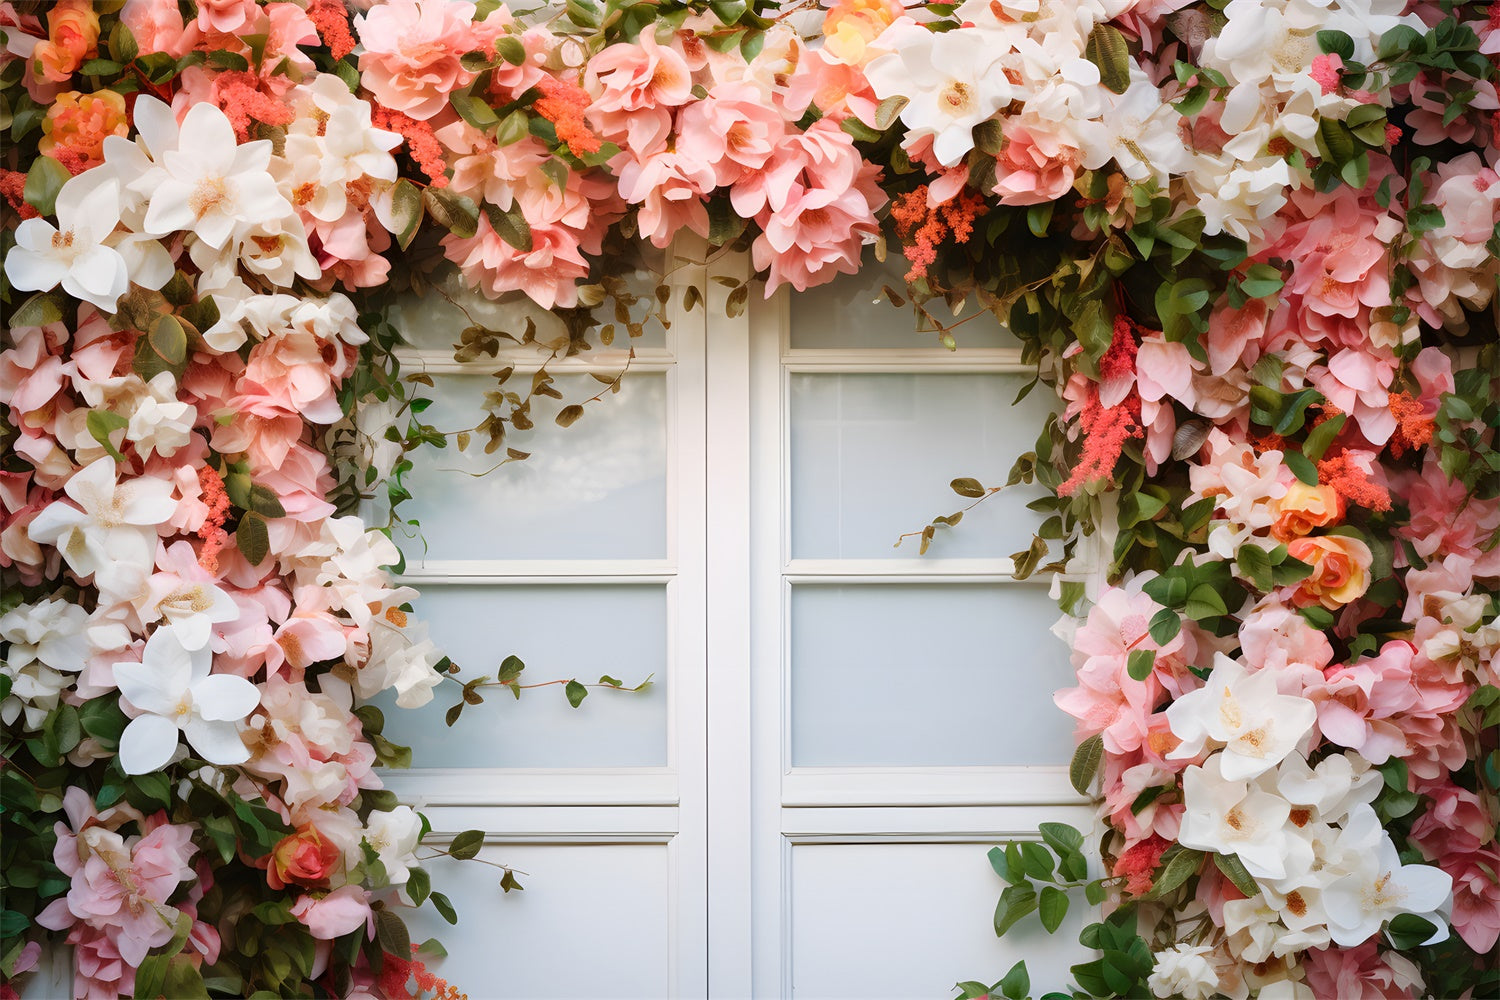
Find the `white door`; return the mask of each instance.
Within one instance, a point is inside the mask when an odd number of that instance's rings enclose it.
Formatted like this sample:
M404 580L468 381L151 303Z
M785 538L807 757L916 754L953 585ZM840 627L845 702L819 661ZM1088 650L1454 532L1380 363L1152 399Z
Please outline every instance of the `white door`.
M1027 376L1004 333L980 320L964 326L958 353L912 335L910 314L872 301L886 275L872 272L726 318L727 287L710 281L708 309L676 314L666 338L638 347L622 389L564 432L539 419L529 458L476 480L454 470L494 464L437 452L415 481L428 552L408 546L408 578L424 591L418 609L466 675L493 671L510 652L527 660L526 680L656 677L647 695L594 694L575 712L555 687L526 692L522 704L492 695L447 730L437 709L415 719L387 712L393 738L413 744L420 770L392 777L391 785L420 805L441 834L479 827L490 835L482 857L523 870L524 893L502 894L497 870L435 864L434 883L460 907L458 929L428 919L413 935L440 934L451 952L442 972L473 997L946 997L957 978L997 979L1024 954L1039 985L1060 985L1078 949L1075 918L1052 940L1016 932L997 942L989 926L1000 885L984 854L998 840L1033 834L1039 820L1089 821L1065 777L1070 728L1050 697L1069 677L1066 652L1047 631L1057 614L1042 581L1014 584L1006 554L1026 547L1039 519L1023 505L1038 494L992 497L922 556L895 538L963 505L946 484L959 475L999 482L1040 428L1043 393L1010 405ZM429 338L415 358L440 380L430 423L466 427L499 359L464 369L446 347L469 318L424 301L406 323ZM551 366L569 403L599 391L590 373L618 373L619 355ZM743 260L675 271L678 284L738 274ZM523 320L495 311L485 325Z

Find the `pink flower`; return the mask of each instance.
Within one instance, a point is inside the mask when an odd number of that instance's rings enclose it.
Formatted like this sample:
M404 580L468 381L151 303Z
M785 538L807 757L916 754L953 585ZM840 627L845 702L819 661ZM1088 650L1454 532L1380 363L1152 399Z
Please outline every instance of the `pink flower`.
M544 308L570 307L577 302L576 282L588 274L588 266L579 249L576 237L560 226L531 226L532 250L519 251L496 233L485 216L481 214L475 236L468 239L450 235L442 239L446 257L460 266L466 280L478 286L481 292L494 299L511 292L521 291Z
M332 940L364 926L370 927L373 935L373 916L368 901L368 893L358 886L348 885L318 897L308 894L300 896L291 908L292 914L307 927L314 938L321 940Z
M688 105L678 116L676 148L688 162L708 165L714 172L714 182L707 187L731 185L747 172L761 169L770 158L785 134L785 124L777 111L766 106L758 88L746 83L725 83L715 87L706 98Z
M1357 947L1348 949L1333 947L1305 952L1306 983L1318 998L1336 998L1342 1000L1410 1000L1422 989L1423 983L1419 969L1409 960L1395 952L1379 952L1374 938Z
M1474 793L1443 779L1437 782L1423 784L1415 790L1432 800L1431 805L1412 825L1410 837L1427 860L1440 860L1477 851L1481 846L1494 840L1496 823Z
M1454 878L1454 896L1452 922L1454 929L1470 948L1482 956L1490 953L1500 938L1500 883L1496 873L1500 873L1500 850L1492 844L1481 850L1443 860L1439 865Z
M120 19L134 35L141 54L164 52L178 59L191 47L184 39L185 26L176 0L128 0L120 12Z
M666 248L677 233L686 229L703 236L708 234L709 220L703 197L715 187L715 172L709 163L692 159L684 153L663 151L651 154L642 159L625 152L614 161L621 196L629 203L640 205L637 218L640 234L658 247Z
M253 22L259 13L259 7L255 0L197 0L198 14L196 25L203 33L234 34Z
M370 90L380 104L421 120L431 119L445 107L451 93L473 81L475 75L459 65L462 54L480 47L481 37L474 27L475 5L465 0L391 0L356 18L355 27L364 51L358 62L362 84Z
M692 73L683 56L674 49L660 45L650 31L642 33L636 42L617 43L604 49L590 59L584 77L584 86L594 100L587 116L602 135L641 155L649 155L664 146L671 127L671 108L687 104L692 98Z
M1028 122L1012 118L1005 124L1003 145L996 159L996 182L992 190L1004 205L1029 205L1056 201L1073 186L1080 160L1079 150L1065 141L1062 135L1047 130L1043 121Z

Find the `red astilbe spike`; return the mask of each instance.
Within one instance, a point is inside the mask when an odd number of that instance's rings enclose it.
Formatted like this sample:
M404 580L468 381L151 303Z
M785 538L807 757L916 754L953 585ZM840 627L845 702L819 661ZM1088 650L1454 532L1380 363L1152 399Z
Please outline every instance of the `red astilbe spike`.
M377 983L386 997L419 1000L428 993L432 993L432 1000L468 1000L467 994L461 993L443 979L427 970L423 962L415 957L419 946L412 943L413 957L409 960L384 952L384 964ZM409 984L414 981L415 993Z
M1399 458L1408 450L1420 450L1430 442L1434 431L1433 419L1424 415L1422 403L1408 392L1389 395L1388 407L1398 423L1389 443L1391 456Z
M1347 503L1367 509L1373 512L1384 512L1393 509L1388 490L1371 481L1368 473L1352 460L1346 452L1341 452L1320 460L1317 464L1319 482L1332 487Z
M972 235L974 220L988 209L983 198L972 192L965 190L937 206L928 205L928 185L920 186L894 200L891 207L891 216L895 223L897 234L903 243L903 252L911 267L904 279L910 282L926 277L928 267L935 262L939 245L949 238L956 244L966 243Z
M438 188L447 187L448 181L445 173L447 166L442 155L442 148L435 136L431 124L414 119L403 113L372 102L372 123L374 127L398 133L405 139L409 155L429 179L431 187Z
M40 217L39 211L24 200L25 173L0 168L0 193L23 220Z
M195 534L203 541L198 560L200 566L211 573L216 573L218 569L218 555L226 546L228 539L224 526L231 505L223 481L215 470L207 465L198 470L202 500L208 508L206 518Z
M255 75L247 71L224 72L214 80L214 103L221 108L232 124L238 141L242 143L248 140L251 121L273 126L289 125L295 116L292 109L279 100L259 90L260 81Z
M349 28L349 15L343 0L313 0L308 5L305 12L314 25L321 39L330 50L335 59L341 59L352 51L356 44Z
M536 101L533 106L537 113L553 124L558 137L575 157L581 158L589 154L599 152L601 141L588 125L584 117L591 102L588 93L575 84L546 75L537 84L544 96Z
M1115 319L1112 342L1099 363L1101 383L1129 378L1132 386L1122 401L1113 407L1106 407L1101 403L1099 384L1091 384L1079 416L1079 423L1083 444L1083 452L1068 479L1057 488L1059 496L1070 496L1083 484L1099 479L1109 479L1127 440L1144 437L1144 428L1140 422L1141 399L1134 383L1135 361L1138 345L1133 334L1134 324L1123 315Z
M1117 860L1111 872L1114 876L1127 878L1125 890L1132 895L1140 896L1150 891L1154 882L1153 876L1162 856L1172 843L1156 834L1128 848Z

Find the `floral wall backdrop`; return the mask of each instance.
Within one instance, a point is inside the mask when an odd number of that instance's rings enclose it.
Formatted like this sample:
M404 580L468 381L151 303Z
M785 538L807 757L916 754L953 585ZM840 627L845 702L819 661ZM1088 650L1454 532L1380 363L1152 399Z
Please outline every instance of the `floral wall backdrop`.
M630 245L697 234L716 252L747 252L764 284L736 286L728 304L853 273L866 246L907 261L906 286L885 295L914 312L920 334L959 344L965 316L993 312L1022 339L1039 382L1066 400L1010 477L1050 488L1049 521L1016 560L1018 575L1060 570L1085 534L1116 538L1104 592L1059 583L1078 679L1056 702L1079 722L1074 784L1102 796L1096 831L1046 824L1040 841L996 847L997 934L1034 915L1054 929L1077 893L1108 914L1083 932L1097 961L959 984L962 996L1084 996L1489 996L1500 917L1497 580L1500 524L1496 324L1500 5L1390 0L970 0L966 3L575 0L542 11L442 0L8 0L0 3L0 118L6 337L0 357L0 645L1 993L36 967L44 940L72 945L78 996L448 996L457 992L425 968L443 947L409 942L402 907L452 908L424 871L426 821L382 789L373 765L409 762L365 699L387 688L414 708L455 677L389 575L412 450L469 447L524 462L505 442L538 395L559 395L544 370L527 388L499 372L492 406L472 431L450 436L422 422L424 379L401 372L388 311L399 293L439 294L453 283L556 311L567 334L473 326L454 333L459 358L493 357L507 340L562 356L639 336L671 294L638 295L622 277ZM607 392L561 410L558 422L608 419ZM973 502L1005 487L959 478L953 490ZM471 831L440 852L472 858L482 837ZM958 513L938 515L921 535L960 529ZM519 684L510 660L492 684Z

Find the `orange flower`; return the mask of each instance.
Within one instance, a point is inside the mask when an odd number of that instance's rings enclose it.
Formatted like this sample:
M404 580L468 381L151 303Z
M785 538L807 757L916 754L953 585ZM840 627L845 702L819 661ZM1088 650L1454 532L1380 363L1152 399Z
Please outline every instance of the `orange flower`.
M1282 542L1310 534L1314 529L1334 525L1342 520L1345 510L1344 500L1331 485L1310 486L1298 481L1291 485L1284 496L1270 505L1276 517L1270 528L1273 537Z
M1369 573L1372 561L1371 551L1363 541L1343 536L1298 537L1288 544L1289 556L1313 566L1311 575L1300 583L1292 596L1292 602L1300 607L1318 603L1331 612L1362 597L1370 584Z
M49 40L36 45L33 51L35 65L46 80L53 82L66 82L86 59L97 55L97 43L99 35L99 18L90 0L60 0L47 15Z
M69 91L58 95L42 123L43 135L39 143L39 152L64 164L73 175L103 163L102 143L107 135L126 137L129 127L124 96L114 91L104 90L90 94Z
M901 5L893 0L840 0L828 9L823 25L824 41L823 52L838 62L850 65L861 66L868 61L867 45L904 12Z

